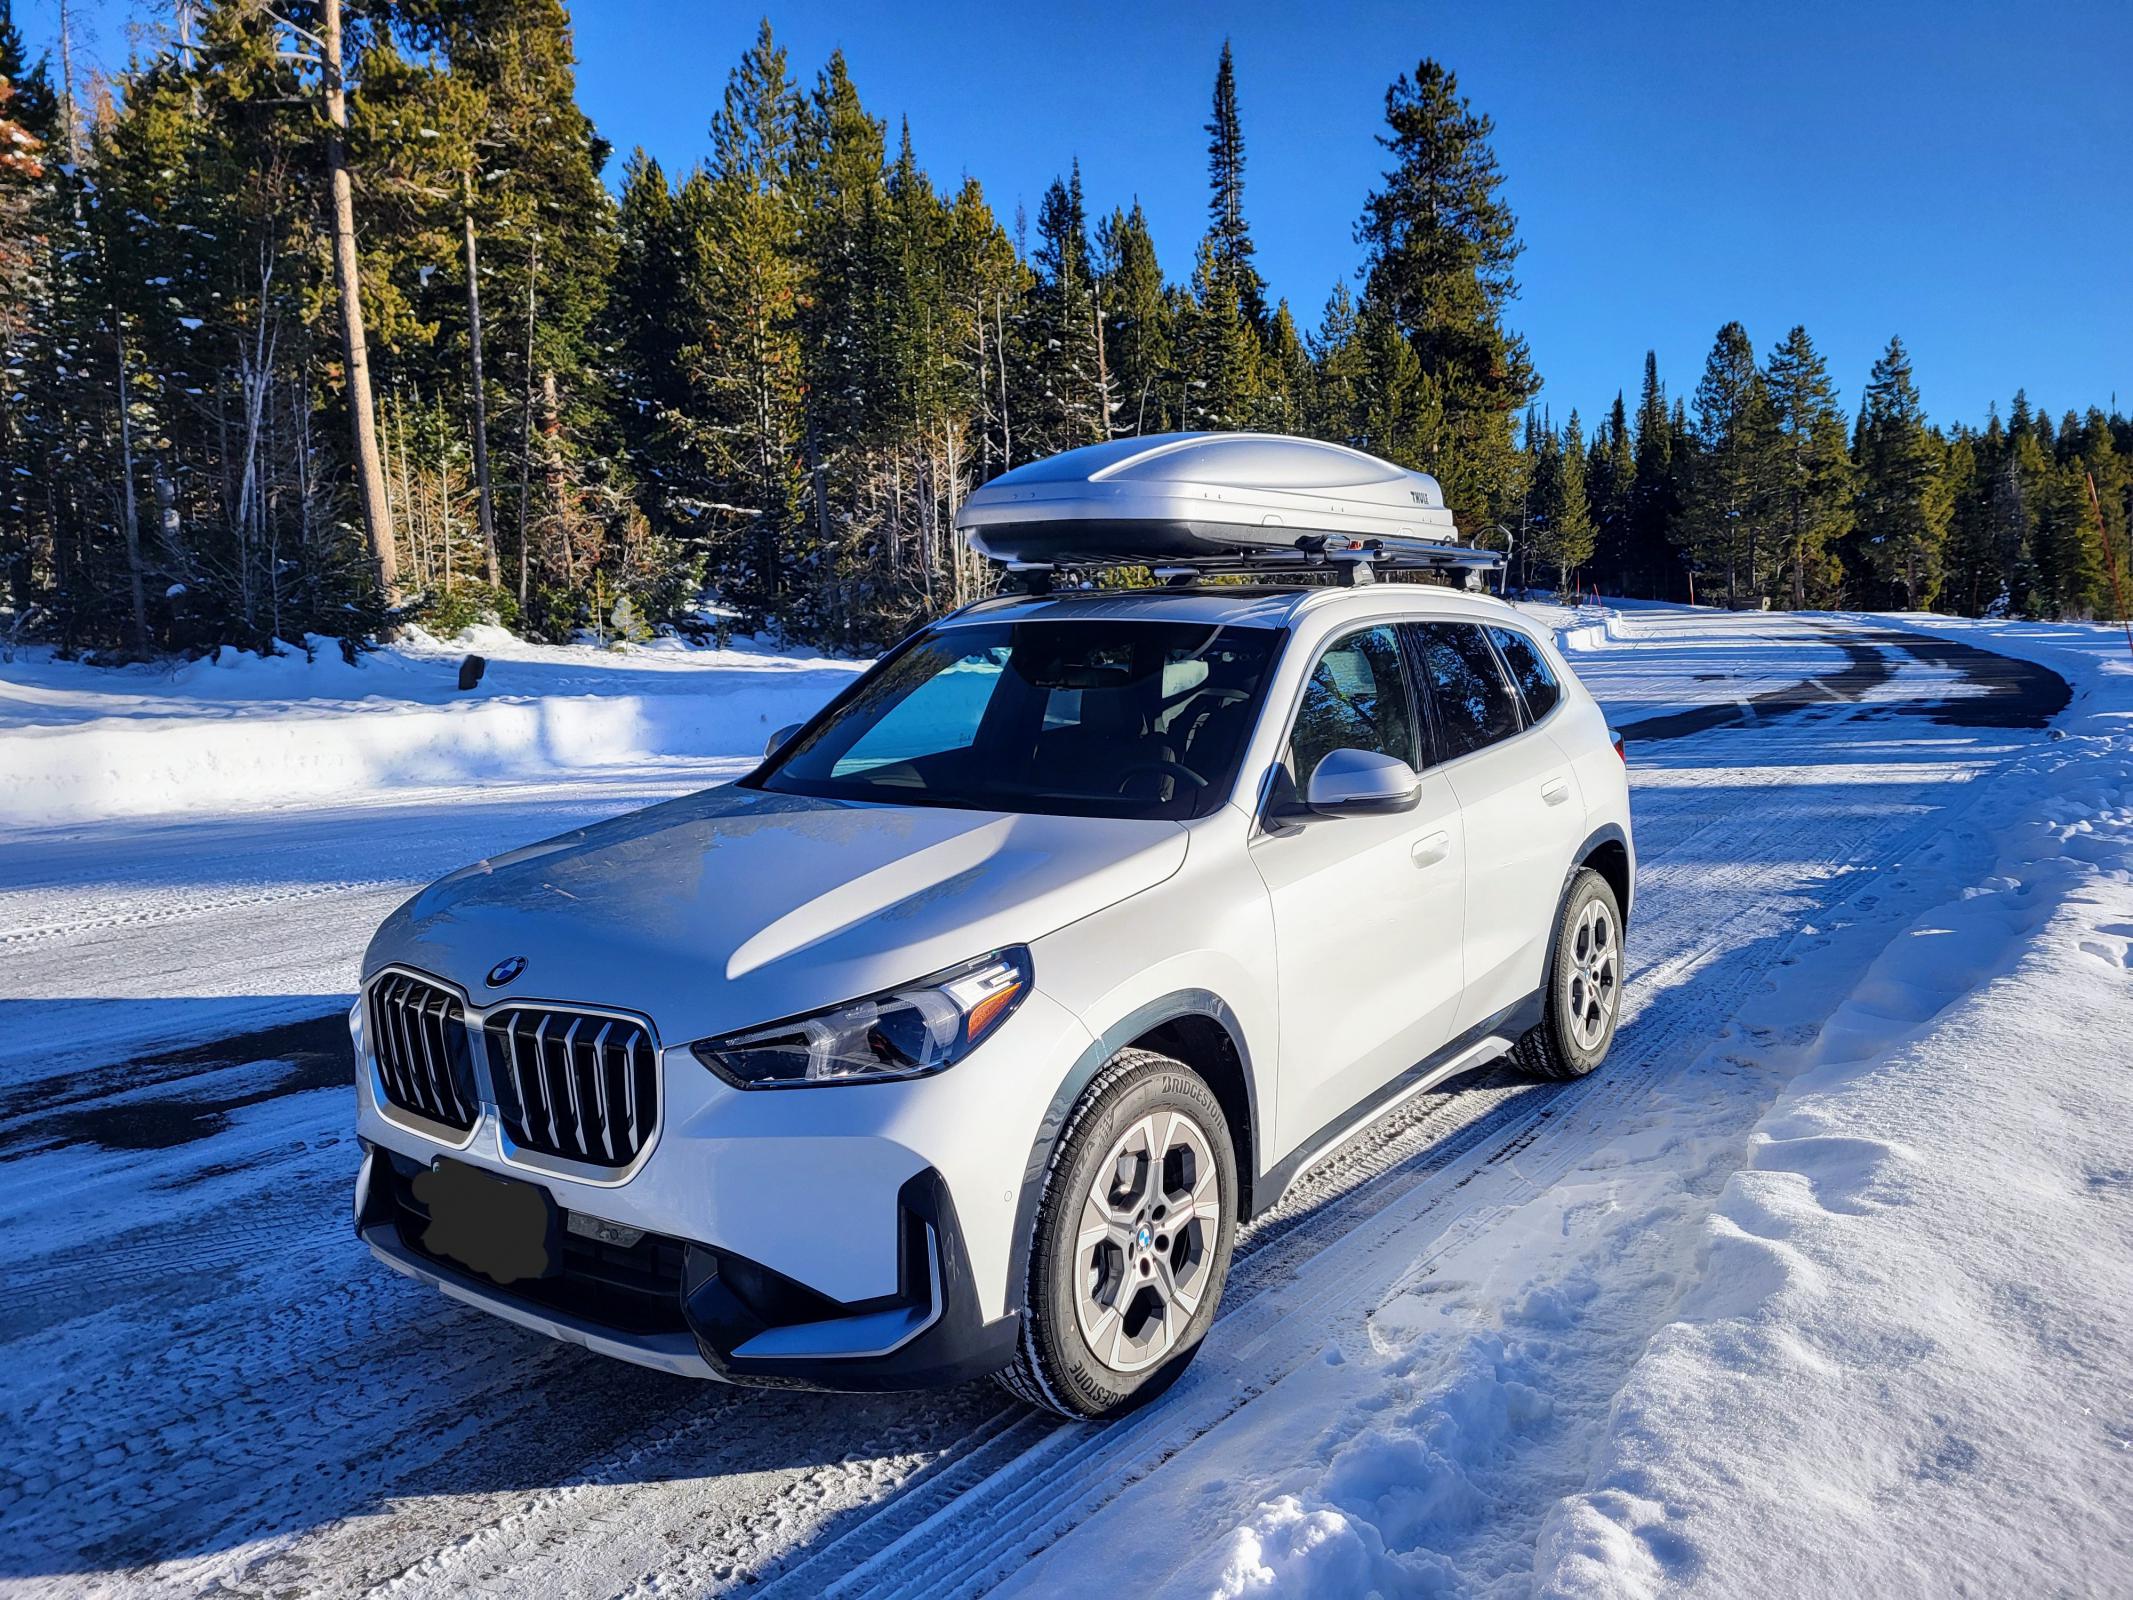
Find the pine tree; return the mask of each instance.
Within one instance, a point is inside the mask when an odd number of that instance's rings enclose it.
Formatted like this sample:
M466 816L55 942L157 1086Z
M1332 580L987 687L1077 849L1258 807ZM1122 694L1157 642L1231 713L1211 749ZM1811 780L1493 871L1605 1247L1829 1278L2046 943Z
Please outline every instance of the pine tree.
M1942 443L1927 427L1907 352L1899 338L1893 338L1870 374L1860 418L1858 520L1861 543L1885 592L1899 593L1907 611L1931 606L1938 593L1951 508Z
M38 224L40 196L49 186L47 150L55 113L41 67L29 67L7 0L0 0L0 588L18 619L27 618L37 598L37 556L29 498L35 474L31 453L24 390L41 286L40 264L45 251Z
M2004 449L1991 482L1989 520L1991 545L2010 613L2028 615L2035 610L2040 579L2036 549L2037 498L2051 466L2026 413L2026 398L2018 391Z
M660 165L639 148L626 163L617 212L617 257L604 321L615 339L615 395L618 429L636 485L635 503L653 526L678 530L690 523L689 507L710 497L710 485L688 446L686 421L691 387L681 354L690 337L680 312L685 302L686 267L692 245L679 200Z
M863 109L841 52L833 53L808 105L799 132L801 238L806 274L798 326L806 356L809 453L817 461L832 460L870 438L879 427L878 411L893 399L885 391L889 374L889 228L884 125Z
M498 425L507 416L518 425L508 447L519 473L509 524L522 598L535 577L547 592L548 630L565 631L589 602L583 589L611 531L630 542L624 485L614 480L614 413L601 354L616 242L612 205L599 176L610 152L575 98L575 53L564 0L395 0L404 22L419 44L442 46L456 79L482 108L474 161L464 178L464 244L455 283L439 283L440 292L455 292L448 350L470 384L477 324L513 325L510 383L499 382L506 365L487 362L482 393L470 396L470 432L479 424L477 457L506 458ZM472 281L488 308L477 316Z
M2035 543L2039 572L2031 603L2040 614L2055 619L2086 619L2096 613L2099 598L2109 591L2101 556L2101 537L2083 475L2074 463L2048 465L2034 501L2036 520Z
M1689 475L1680 521L1681 538L1693 561L1709 572L1722 573L1727 605L1738 605L1744 596L1763 594L1764 562L1771 539L1780 445L1769 395L1745 329L1735 321L1719 330L1696 393L1698 451L1695 468Z
M1286 298L1277 303L1267 334L1262 367L1263 382L1258 429L1292 435L1308 433L1316 407L1316 373Z
M1997 603L2003 605L1993 546L1991 487L1996 461L2004 450L2005 438L1995 409L1983 436L1959 426L1948 444L1946 474L1951 496L1951 518L1944 559L1941 606L1969 616L1980 616Z
M1330 292L1318 328L1307 345L1314 367L1313 393L1306 414L1306 430L1311 436L1335 442L1353 444L1362 436L1361 411L1364 383L1364 353L1355 301L1346 284L1338 281Z
M981 483L1015 462L1011 325L1026 294L1028 273L974 179L966 178L949 208L943 261L944 291L959 330L954 343L974 399L972 424L978 434L974 479Z
M1423 462L1437 459L1436 443L1445 437L1447 426L1443 382L1427 373L1413 342L1390 317L1366 304L1359 310L1357 323L1356 406L1351 437L1356 446L1396 462ZM1498 494L1511 493L1515 483L1515 458L1504 467Z
M1235 279L1223 270L1214 234L1202 241L1194 269L1191 299L1178 318L1175 332L1177 369L1182 383L1181 424L1187 428L1229 432L1251 428L1260 421L1266 405L1261 337L1239 295Z
M2129 547L2129 524L2133 524L2133 465L2118 447L2117 436L2121 430L2100 409L2091 407L2084 416L2077 465L2083 476L2083 488L2092 490L2090 527L2094 530L2105 581L2095 589L2094 607L2096 614L2124 618L2133 599L2133 547ZM2114 588L2110 575L2115 567L2117 580Z
M1588 494L1593 508L1594 538L1592 565L1616 593L1630 594L1634 564L1636 477L1634 448L1624 396L1618 391L1605 422L1595 434L1587 463Z
M1545 416L1536 423L1529 413L1524 454L1528 460L1523 506L1526 535L1520 542L1522 568L1528 560L1553 569L1558 589L1568 590L1572 572L1590 558L1595 540L1587 493L1585 445L1581 423L1574 409L1560 433Z
M1256 333L1266 327L1268 317L1264 287L1253 261L1255 250L1243 212L1244 144L1238 107L1231 43L1225 38L1218 66L1211 117L1204 130L1209 134L1211 275L1220 285L1221 298L1234 299L1243 317Z
M1837 576L1830 570L1826 550L1849 531L1852 520L1852 468L1846 441L1846 425L1825 365L1803 326L1795 326L1768 359L1764 380L1777 436L1775 531L1785 544L1782 570L1789 578L1792 607L1805 608L1811 596L1824 601L1833 595Z
M1669 415L1665 389L1658 376L1655 353L1647 351L1636 416L1627 564L1635 590L1648 598L1670 598L1683 592L1678 586L1677 523L1684 496L1682 478L1686 463L1685 429Z
M2123 459L2117 453L2109 422L2100 411L2091 410L2084 419L2068 412L2056 431L2057 459L2043 467L2041 483L2034 495L2037 580L2031 597L2033 607L2046 616L2076 619L2108 614L2119 608L2109 581L2111 560L2106 541L2116 557L2122 590L2128 577Z
M1503 179L1489 142L1494 126L1459 94L1455 75L1426 59L1387 90L1386 113L1390 131L1380 139L1394 159L1379 188L1368 197L1357 235L1366 248L1364 311L1407 342L1412 360L1380 369L1381 381L1426 384L1429 392L1385 397L1396 413L1412 420L1399 429L1402 462L1435 473L1463 524L1487 526L1504 503L1516 470L1513 430L1516 417L1539 387L1524 341L1504 327L1503 314L1517 292L1513 270L1520 251L1515 219L1499 193Z
M783 621L787 597L806 576L788 563L802 530L803 358L799 328L801 272L800 219L794 176L800 106L783 51L766 25L730 77L712 124L712 148L690 272L691 313L698 337L684 352L695 390L693 430L725 486L721 516L739 520L740 541L721 552L735 600L750 619Z
M1055 179L1045 195L1038 217L1038 241L1033 257L1037 278L1026 319L1027 418L1020 458L1050 453L1109 438L1116 401L1111 392L1098 319L1096 286L1092 277L1086 211L1078 160L1066 180Z
M1105 293L1104 324L1108 355L1107 365L1120 400L1115 431L1123 436L1162 432L1171 425L1176 388L1172 316L1147 219L1137 199L1130 212L1115 210L1099 229L1098 250Z

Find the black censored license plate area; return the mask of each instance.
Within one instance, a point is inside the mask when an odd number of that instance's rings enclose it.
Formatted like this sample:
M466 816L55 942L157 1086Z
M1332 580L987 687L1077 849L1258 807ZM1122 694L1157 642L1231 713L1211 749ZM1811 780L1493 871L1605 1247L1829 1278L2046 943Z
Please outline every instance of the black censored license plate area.
M421 1243L424 1249L458 1263L500 1285L546 1276L554 1271L558 1253L558 1212L548 1192L533 1184L497 1176L465 1164L443 1158L413 1180L414 1195L430 1215Z

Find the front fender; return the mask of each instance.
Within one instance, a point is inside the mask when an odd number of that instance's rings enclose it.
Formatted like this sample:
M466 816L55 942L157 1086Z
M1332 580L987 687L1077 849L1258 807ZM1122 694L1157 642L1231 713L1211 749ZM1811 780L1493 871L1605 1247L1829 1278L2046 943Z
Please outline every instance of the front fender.
M1188 1019L1204 1019L1223 1029L1242 1069L1249 1114L1248 1149L1259 1150L1258 1130L1268 1124L1259 1102L1259 1086L1240 1018L1223 998L1205 989L1179 989L1147 1001L1120 1016L1096 1035L1063 1075L1042 1116L1025 1165L1016 1201L1005 1302L1010 1309L1020 1306L1026 1289L1029 1257L1038 1205L1060 1140L1077 1102L1105 1066L1136 1040L1165 1024Z

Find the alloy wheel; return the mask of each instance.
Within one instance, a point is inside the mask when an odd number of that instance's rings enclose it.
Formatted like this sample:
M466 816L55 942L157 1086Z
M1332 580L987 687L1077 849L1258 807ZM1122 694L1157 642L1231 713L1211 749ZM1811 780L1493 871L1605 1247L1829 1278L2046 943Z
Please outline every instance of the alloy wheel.
M1620 942L1614 916L1602 899L1587 900L1575 923L1565 978L1565 1016L1572 1039L1580 1051L1591 1051L1601 1044L1620 998Z
M1086 1346L1104 1364L1120 1374L1140 1371L1163 1359L1177 1343L1210 1287L1210 1269L1219 1233L1221 1208L1216 1161L1205 1131L1185 1112L1164 1108L1142 1118L1123 1133L1096 1169L1083 1205L1075 1252L1077 1317Z

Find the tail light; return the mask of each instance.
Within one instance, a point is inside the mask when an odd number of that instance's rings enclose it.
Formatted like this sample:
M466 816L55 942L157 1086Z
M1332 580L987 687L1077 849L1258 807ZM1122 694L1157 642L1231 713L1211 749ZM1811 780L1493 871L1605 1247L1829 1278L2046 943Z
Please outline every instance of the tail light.
M1626 764L1626 753L1622 734L1617 730L1611 727L1607 730L1616 755Z

